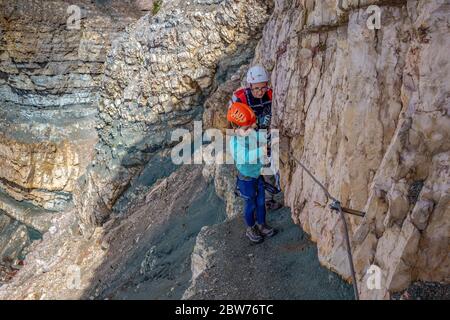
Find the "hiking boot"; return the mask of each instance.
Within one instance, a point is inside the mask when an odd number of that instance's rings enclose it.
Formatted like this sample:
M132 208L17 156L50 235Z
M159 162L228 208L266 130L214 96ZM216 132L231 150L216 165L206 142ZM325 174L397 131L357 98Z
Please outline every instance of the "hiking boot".
M246 234L250 241L254 243L259 243L263 241L263 238L256 227L255 226L253 227L247 227Z
M275 229L271 227L266 224L262 224L262 225L257 224L257 227L260 234L265 237L272 237L274 234L275 236L276 231Z

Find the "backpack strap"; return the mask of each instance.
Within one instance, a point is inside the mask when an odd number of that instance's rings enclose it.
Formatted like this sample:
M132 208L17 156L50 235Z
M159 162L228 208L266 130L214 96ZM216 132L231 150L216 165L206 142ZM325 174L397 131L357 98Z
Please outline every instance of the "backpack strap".
M241 88L237 90L233 93L232 100L234 102L241 102L248 105L248 101L246 92L246 88Z

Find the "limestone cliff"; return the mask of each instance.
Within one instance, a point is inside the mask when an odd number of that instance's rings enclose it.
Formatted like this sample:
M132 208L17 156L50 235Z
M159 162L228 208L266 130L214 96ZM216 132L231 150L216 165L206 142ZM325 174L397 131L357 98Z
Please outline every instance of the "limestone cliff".
M270 5L262 1L233 1L167 1L155 17L146 16L133 26L112 49L105 66L105 72L99 104L99 121L97 126L100 140L96 147L97 153L92 165L80 182L75 199L80 212L83 231L88 235L95 226L107 220L115 204L134 178L158 150L174 145L171 136L172 131L179 127L192 128L192 120L201 120L203 101L211 90L214 78L219 79L251 57L256 38L268 16ZM228 61L226 70L220 70L220 61Z
M450 87L450 64L448 60L450 3L440 0L412 1L347 1L341 12L334 1L290 1L278 0L256 51L255 62L260 62L272 71L272 82L274 89L274 127L279 128L282 138L282 179L287 205L291 207L293 219L317 241L320 261L346 278L350 276L341 223L337 215L327 208L324 193L289 156L290 151L311 170L345 206L365 211L366 217L349 217L360 290L363 298L387 298L390 292L403 290L414 280L442 281L448 278L449 267L448 244L449 235ZM382 290L369 290L366 283L368 269L373 264L382 269ZM366 9L373 4L377 5L381 13L381 28L372 30L366 25L371 13Z
M25 61L44 60L53 56L62 68L54 70L52 63L31 66L43 75L39 79L45 94L29 78L25 71L15 73L30 84L18 100L14 77L5 73L6 80L3 85L5 124L10 127L12 122L6 103L28 103L29 113L38 118L24 121L30 128L23 130L28 136L46 141L40 145L25 144L23 155L18 155L10 145L20 151L19 126L8 131L14 138L4 138L5 181L9 182L6 191L18 199L6 198L5 203L22 204L27 200L40 209L61 210L61 214L38 210L43 232L50 228L55 237L47 234L34 252L62 252L72 236L74 242L81 241L73 225L79 224L86 239L67 251L85 255L81 250L97 250L90 242L101 237L105 222L112 222L118 216L123 216L146 192L150 192L156 179L169 175L161 168L170 161L164 149L173 144L169 136L176 127L191 128L193 119L201 120L203 102L213 88L251 58L272 4L265 1L236 1L196 0L191 2L181 1L165 1L162 6L143 1L100 1L83 3L81 31L66 31L67 7L71 2L55 2L37 12L46 13L37 17L36 29L38 34L49 25L48 34L41 39L32 33L23 33L47 50L35 51L28 47L22 50L30 51ZM5 30L14 21L20 25L28 14L32 16L36 3L32 3L31 8L24 2L14 5L4 1L3 5L8 14L4 20ZM24 269L23 274L28 283L39 283L40 273L34 279L35 265ZM126 24L127 30L120 35L103 38L99 31L122 32ZM5 68L14 68L14 60L8 58L11 50L5 50ZM85 267L92 272L95 264L101 263L102 255L97 255L98 261L87 261ZM52 262L45 272L55 267L60 255L55 253L55 258L46 255ZM74 195L76 210L64 209ZM25 208L19 208L14 218L31 213ZM75 42L81 36L91 37L88 44ZM149 12L136 22L140 12L135 5ZM35 264L42 259L30 255L29 262ZM21 168L16 166L15 156L19 156L23 164ZM42 127L48 131L45 137L39 134ZM46 198L37 192L49 189ZM17 34L12 34L10 42L14 41ZM3 42L7 46L9 42L5 36ZM43 291L52 291L44 285ZM59 230L68 226L70 231ZM169 165L166 171L174 170ZM30 154L29 149L38 151Z

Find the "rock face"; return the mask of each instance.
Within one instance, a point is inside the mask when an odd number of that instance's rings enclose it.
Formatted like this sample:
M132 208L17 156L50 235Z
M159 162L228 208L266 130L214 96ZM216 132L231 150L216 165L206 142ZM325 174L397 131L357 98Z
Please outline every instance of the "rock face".
M25 228L31 228L41 232L48 230L55 212L64 210L71 205L73 191L76 186L76 180L84 171L91 159L93 147L97 140L97 134L95 128L96 102L106 54L114 38L143 13L135 7L132 1L78 1L75 7L71 1L11 1L1 0L0 5L0 215L6 220L7 215L10 219L11 227L17 222ZM7 235L0 231L0 237Z
M0 5L2 13L0 20L1 39L0 44L0 101L1 105L0 116L2 123L0 134L0 175L2 188L17 200L28 200L44 208L58 210L64 207L70 199L76 180L90 161L92 146L96 140L94 124L96 109L96 100L103 71L103 65L112 40L130 23L138 18L138 10L129 5L117 3L93 4L89 1L80 2L78 6L81 20L78 28L72 21L76 11L69 2L57 1L42 3L35 1L1 1Z
M112 48L105 65L105 73L98 107L99 117L97 128L100 140L96 147L96 155L92 165L80 180L75 199L80 214L82 231L87 235L91 234L94 227L106 221L119 198L155 152L175 144L171 139L172 132L177 128L192 128L192 120L201 120L204 101L213 87L214 80L219 81L229 72L239 67L253 51L248 48L256 45L256 40L268 16L271 5L262 0L242 1L212 1L165 1L155 17L145 16L132 26ZM220 63L224 61L229 63L222 73Z
M171 143L170 132L178 127L191 125L194 119L201 119L203 100L212 89L251 58L271 6L263 1L195 1L189 4L183 1L165 1L156 17L153 2L133 1L81 2L81 30L67 30L69 2L53 2L42 8L31 2L20 2L15 5L5 2L0 3L7 14L2 20L2 69L0 87L2 94L2 132L0 159L6 164L2 166L2 209L15 219L3 218L1 227L8 239L15 229L5 227L17 220L44 233L51 226L52 233L33 246L40 248L26 261L32 265L21 273L26 278L31 298L50 298L47 294L35 293L49 278L41 282L33 275L46 258L45 272L55 271L55 286L64 287L64 273L54 269L62 259L72 263L87 260L85 273L89 277L103 257L97 246L89 246L72 228L81 220L82 231L94 241L101 236L102 228L95 227L107 220L110 211L128 186L139 185L139 181L162 176L143 166L151 160L158 164L160 151ZM152 12L128 28L126 35L116 39L105 63L106 53L119 32L139 17L141 10ZM30 15L34 32L27 33L23 23ZM77 210L66 210L74 192ZM16 232L27 244L30 240L23 236L23 227ZM88 163L92 163L87 173L76 183ZM137 189L129 192L138 202L141 197L136 197ZM61 292L61 296L74 297L73 293ZM98 135L101 139L94 150ZM53 211L65 211L56 216ZM58 226L68 230L58 232ZM101 87L100 99L96 98ZM14 249L22 247L16 243Z
M346 278L350 276L341 224L337 216L325 207L326 199L322 191L289 156L290 151L311 170L345 206L366 211L365 218L349 217L359 287L363 298L388 298L390 293L404 289L414 280L444 281L449 275L448 241L449 237L450 91L450 65L448 61L450 3L438 0L414 1L346 1L345 12L336 8L336 1L290 1L278 0L258 46L255 60L271 70L274 90L274 126L280 129L281 140L282 181L287 205L292 208L293 219L301 225L318 245L320 262ZM368 269L373 264L381 269L381 288L372 290L367 287ZM367 20L372 13L367 7L374 3L381 11L381 29L368 29Z

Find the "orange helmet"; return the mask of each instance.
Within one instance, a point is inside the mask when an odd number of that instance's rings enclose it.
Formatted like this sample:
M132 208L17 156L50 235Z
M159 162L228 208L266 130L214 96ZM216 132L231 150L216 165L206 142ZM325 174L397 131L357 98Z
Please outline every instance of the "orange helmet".
M250 126L256 123L256 116L252 109L247 105L243 103L239 102L236 102L232 104L228 110L227 116L227 120L239 126Z

